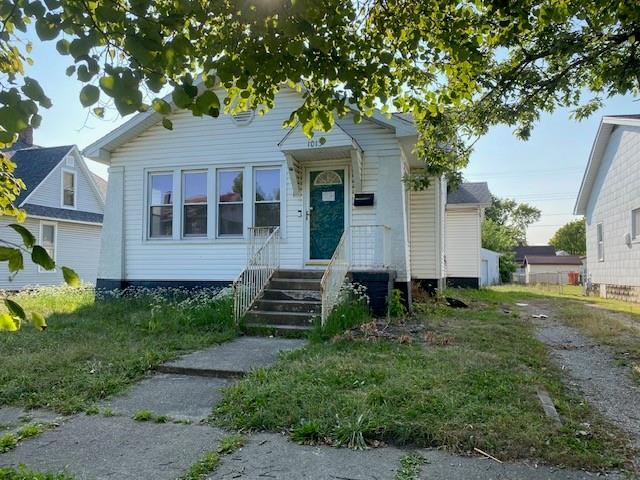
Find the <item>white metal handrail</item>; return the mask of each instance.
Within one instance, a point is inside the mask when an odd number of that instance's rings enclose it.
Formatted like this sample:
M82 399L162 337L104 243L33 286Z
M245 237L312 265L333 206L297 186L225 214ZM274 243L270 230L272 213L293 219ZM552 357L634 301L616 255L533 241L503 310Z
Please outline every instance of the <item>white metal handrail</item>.
M362 269L387 269L390 265L390 243L388 237L390 233L390 228L386 225L350 225L350 244L349 249L350 267L355 270Z
M343 233L340 239L332 257L325 271L321 280L321 323L323 327L329 315L338 302L340 290L343 284L350 267L349 255L350 237L350 229L346 229Z
M248 247L248 259L246 268L242 271L233 284L234 306L234 314L236 322L239 322L262 292L279 266L280 262L280 247L279 243L280 235L280 227L269 228L269 232L262 228L250 229L250 235Z

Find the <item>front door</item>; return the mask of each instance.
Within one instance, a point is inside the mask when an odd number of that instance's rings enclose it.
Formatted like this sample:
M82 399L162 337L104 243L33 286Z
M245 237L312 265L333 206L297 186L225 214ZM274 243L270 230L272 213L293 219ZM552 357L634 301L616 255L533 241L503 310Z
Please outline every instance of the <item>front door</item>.
M326 261L330 260L344 231L345 219L345 169L331 169L329 170L310 170L309 176L309 261Z

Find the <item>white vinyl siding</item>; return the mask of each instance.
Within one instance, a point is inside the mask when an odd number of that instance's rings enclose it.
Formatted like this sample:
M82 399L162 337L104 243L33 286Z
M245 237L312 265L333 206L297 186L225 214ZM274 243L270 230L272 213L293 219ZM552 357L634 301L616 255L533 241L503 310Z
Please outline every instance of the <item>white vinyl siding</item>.
M253 171L258 168L280 168L282 180L281 207L281 263L284 268L301 268L304 263L304 208L302 195L294 195L289 171L277 144L287 133L282 124L302 101L298 93L284 89L277 98L276 107L265 116L257 115L249 125L238 127L226 114L217 118L195 117L188 112L179 111L171 116L174 128L171 132L158 125L150 128L112 153L112 166L124 168L124 278L139 280L234 280L246 263L246 240L236 237L209 238L181 240L179 236L165 242L148 242L142 221L145 198L141 191L146 172L154 170L207 168L214 179L217 169L236 169L242 165L244 191L243 230L253 225L254 210ZM362 170L362 191L376 194L375 206L369 207L352 207L350 217L352 224L385 224L391 227L390 237L392 251L401 250L406 240L403 228L402 194L399 144L393 131L368 121L355 125L350 117L338 121L347 133L354 137L365 152ZM407 277L403 257L400 253L400 259L394 263L399 280ZM211 209L217 210L217 193L209 199ZM217 219L213 226L213 237L217 228Z
M481 221L480 208L452 208L446 210L446 239L447 277L462 278L480 278L481 254L481 230L480 225Z
M633 235L630 214L632 210L640 207L640 127L624 126L616 126L604 151L603 156L586 209L587 233L587 274L594 284L640 286L640 243L634 240L629 246L627 238ZM597 225L603 222L604 255L605 261L599 262Z
M435 279L439 278L438 269L438 236L440 230L437 225L438 194L436 185L434 180L426 190L413 190L409 192L410 204L410 254L411 274L413 278L422 279Z
M83 282L95 283L97 274L101 227L96 225L89 225L58 221L53 222L56 226L56 247L54 255L58 266L66 266L75 270ZM25 255L24 264L25 268L12 279L5 263L0 264L0 289L17 290L27 286L48 285L59 285L64 283L61 269L57 268L53 271L44 271L40 272L38 267ZM0 228L3 232L3 238L9 241L16 242L21 242L19 235L11 229L5 227L11 223L15 223L15 219L7 217L0 217ZM40 220L28 217L23 224L40 242Z

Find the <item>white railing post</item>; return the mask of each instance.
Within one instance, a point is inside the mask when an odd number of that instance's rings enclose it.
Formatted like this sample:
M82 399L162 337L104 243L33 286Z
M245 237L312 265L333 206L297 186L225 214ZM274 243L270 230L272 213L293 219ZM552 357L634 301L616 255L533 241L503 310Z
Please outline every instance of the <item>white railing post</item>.
M234 315L237 324L261 293L279 266L279 227L258 227L249 229L249 237L247 250L248 258L246 267L233 283L234 307Z

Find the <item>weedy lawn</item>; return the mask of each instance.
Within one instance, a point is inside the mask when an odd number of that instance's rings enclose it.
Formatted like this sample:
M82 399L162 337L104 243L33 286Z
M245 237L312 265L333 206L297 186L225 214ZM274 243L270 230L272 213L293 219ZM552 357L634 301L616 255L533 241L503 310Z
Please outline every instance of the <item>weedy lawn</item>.
M235 334L232 310L232 299L227 295L216 296L216 292L206 290L189 299L182 290L133 290L124 295L101 301L94 301L94 290L87 288L51 287L12 296L28 311L36 311L45 315L49 326L43 333L27 326L16 332L0 332L0 405L15 405L29 407L49 407L63 413L91 409L94 402L120 391L141 378L151 368L183 352L203 348L232 338Z
M293 440L311 443L318 442L358 447L383 442L404 445L442 447L461 452L470 452L476 447L504 460L534 458L551 463L592 469L618 467L627 464L631 456L626 437L602 421L581 398L567 391L562 385L559 372L551 365L546 347L535 338L532 324L514 314L504 313L502 306L511 304L515 298L493 291L470 293L454 292L472 302L473 308L455 310L439 305L422 305L415 321L426 326L425 341L407 338L397 341L346 335L324 342L314 342L307 348L287 354L272 368L258 370L226 390L222 401L212 414L212 422L227 427L251 430L288 430ZM560 428L545 416L536 395L538 387L545 387L552 397L564 423Z

